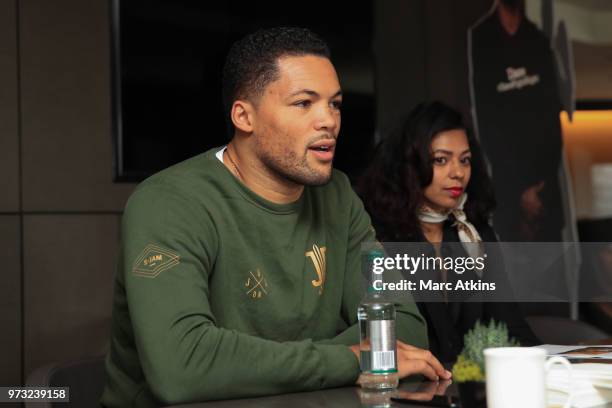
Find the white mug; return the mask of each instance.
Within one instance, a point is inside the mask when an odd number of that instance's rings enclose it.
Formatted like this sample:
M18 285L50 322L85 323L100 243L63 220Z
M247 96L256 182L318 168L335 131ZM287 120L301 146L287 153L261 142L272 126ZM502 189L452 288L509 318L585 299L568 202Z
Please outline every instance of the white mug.
M562 357L556 356L546 361L546 351L540 348L520 347L485 348L486 394L488 408L546 408L546 374L551 366L556 363L564 365L568 370L568 377L570 385L572 380L572 367L568 360ZM564 406L566 408L571 407L571 391L569 397Z

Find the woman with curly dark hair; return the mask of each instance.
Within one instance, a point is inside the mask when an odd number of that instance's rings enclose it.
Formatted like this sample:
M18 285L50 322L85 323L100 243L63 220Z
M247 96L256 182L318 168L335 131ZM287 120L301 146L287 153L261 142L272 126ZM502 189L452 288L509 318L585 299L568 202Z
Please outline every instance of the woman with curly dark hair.
M393 131L389 132L378 147L373 161L360 180L358 190L371 217L379 240L383 242L417 242L430 243L435 256L443 256L445 243L462 243L454 247L464 248L468 254L481 243L496 242L497 238L488 221L495 204L493 189L478 142L464 124L460 113L440 102L419 104ZM419 302L419 309L427 320L430 349L442 362L454 361L463 348L463 336L478 319L485 322L492 318L507 323L510 333L523 344L536 344L537 340L516 306L507 303L453 302L446 298L439 302ZM446 280L446 271L440 271L443 275L442 280Z

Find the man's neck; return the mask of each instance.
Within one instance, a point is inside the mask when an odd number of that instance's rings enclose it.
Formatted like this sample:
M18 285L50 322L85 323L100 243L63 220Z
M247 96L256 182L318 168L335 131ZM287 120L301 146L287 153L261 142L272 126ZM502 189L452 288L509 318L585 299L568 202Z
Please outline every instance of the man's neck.
M522 20L523 16L523 12L521 7L512 8L507 6L500 2L499 1L497 9L498 18L500 19L501 24L504 29L509 35L513 35L517 32Z
M223 162L230 172L252 191L267 200L279 204L287 204L297 201L300 197L304 189L303 185L296 184L280 177L274 174L251 155L249 151L238 143L232 141L228 145L223 158Z

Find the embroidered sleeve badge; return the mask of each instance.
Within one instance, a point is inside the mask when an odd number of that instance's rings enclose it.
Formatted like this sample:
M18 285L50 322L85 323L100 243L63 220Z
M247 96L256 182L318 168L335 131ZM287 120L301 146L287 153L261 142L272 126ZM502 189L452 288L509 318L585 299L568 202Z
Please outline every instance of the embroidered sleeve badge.
M180 263L180 256L174 251L157 246L158 245L149 244L144 249L134 263L132 271L135 275L143 277L153 278L157 277L160 273L173 267Z

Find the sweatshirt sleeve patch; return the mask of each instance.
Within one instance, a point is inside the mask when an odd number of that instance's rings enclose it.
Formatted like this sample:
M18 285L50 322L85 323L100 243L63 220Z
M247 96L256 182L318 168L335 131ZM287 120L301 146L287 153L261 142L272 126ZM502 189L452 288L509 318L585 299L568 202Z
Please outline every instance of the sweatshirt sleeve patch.
M148 244L140 254L134 263L132 269L133 274L142 277L154 278L164 271L172 268L180 263L180 258L179 254L171 250L152 244Z

